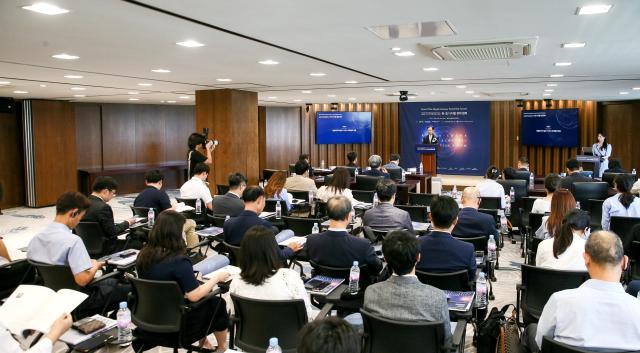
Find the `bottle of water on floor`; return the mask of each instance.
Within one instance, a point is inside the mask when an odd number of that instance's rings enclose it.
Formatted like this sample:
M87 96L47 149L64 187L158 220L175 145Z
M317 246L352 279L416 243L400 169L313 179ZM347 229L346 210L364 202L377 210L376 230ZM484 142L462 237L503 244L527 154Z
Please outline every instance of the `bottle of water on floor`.
M508 226L507 217L505 216L506 210L505 208L505 212L502 212L500 218L500 232L503 234L507 234L508 232Z
M119 307L120 308L117 313L118 340L122 347L128 346L132 341L131 322L131 313L127 307L127 302L120 302Z
M488 242L487 248L488 260L491 261L496 261L497 257L497 245L493 234L491 234L489 239Z
M480 272L480 273L476 281L476 301L478 309L487 308L487 284L484 272Z
M312 229L312 234L317 234L321 231L319 231L319 227L318 223L314 223L314 225Z
M282 353L282 350L280 346L279 345L278 338L276 337L272 337L269 341L269 346L266 351L266 353Z
M581 209L581 206L579 201L577 201L576 204L576 209Z
M153 208L149 208L148 215L147 214L148 221L148 225L149 227L153 227L155 223L155 213Z
M356 294L359 290L359 281L360 273L359 262L357 261L353 261L353 264L350 270L349 281L349 292L352 294Z
M279 202L276 202L275 211L275 215L276 219L281 219L282 213L281 206L281 202L277 201Z

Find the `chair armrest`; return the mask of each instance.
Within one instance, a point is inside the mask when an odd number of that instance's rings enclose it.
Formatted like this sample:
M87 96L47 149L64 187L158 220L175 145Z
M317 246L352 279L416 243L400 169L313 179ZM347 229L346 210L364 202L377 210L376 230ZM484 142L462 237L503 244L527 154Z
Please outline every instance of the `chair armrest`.
M221 295L222 294L222 290L220 288L216 288L202 298L199 301L195 302L188 302L186 306L188 311L189 310L196 310L209 301L216 297Z
M193 246L186 249L187 253L189 253L192 251L201 247L209 245L214 239L210 238L206 238Z
M332 309L333 311L334 304L332 303L326 303L321 310L316 316L314 320L321 320L330 315L331 311Z
M86 285L88 286L93 285L100 282L101 281L111 278L114 278L119 277L124 275L121 272L117 271L112 271L114 272L107 273L102 275L102 276L95 278L90 282Z
M467 321L465 320L458 320L454 331L452 337L452 345L451 350L452 352L456 352L460 351L460 348L464 349L465 348L460 346L462 346L463 339L465 335Z

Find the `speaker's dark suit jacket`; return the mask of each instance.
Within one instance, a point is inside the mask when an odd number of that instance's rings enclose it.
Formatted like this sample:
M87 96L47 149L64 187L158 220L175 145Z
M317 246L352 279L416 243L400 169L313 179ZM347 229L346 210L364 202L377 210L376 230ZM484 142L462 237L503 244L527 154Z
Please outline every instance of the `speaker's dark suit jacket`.
M434 231L429 234L423 236L418 239L421 247L421 260L417 265L418 269L430 272L452 272L465 269L468 271L470 280L474 280L476 269L475 253L473 245L453 238L450 234L444 232Z

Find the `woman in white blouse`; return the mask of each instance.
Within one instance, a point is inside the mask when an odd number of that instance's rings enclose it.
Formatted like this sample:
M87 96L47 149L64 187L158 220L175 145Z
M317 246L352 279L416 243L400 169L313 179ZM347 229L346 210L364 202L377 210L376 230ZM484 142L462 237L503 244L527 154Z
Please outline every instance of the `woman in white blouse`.
M7 263L11 262L11 258L5 245L2 239L2 237L0 237L0 265L3 265Z
M505 198L505 192L503 186L495 181L500 177L501 173L500 169L493 165L490 165L486 172L485 179L478 183L476 186L481 197L501 197L501 208L505 208L506 203Z
M25 350L22 349L19 342L15 340L8 329L0 322L0 352L5 353L51 353L53 350L53 345L72 325L73 321L71 315L67 314L63 314L54 321L48 333L39 340L38 343L29 349Z
M352 206L361 203L353 198L352 192L349 188L350 182L350 175L349 170L343 167L339 167L334 170L333 175L329 184L319 188L316 194L316 197L326 203L331 197L338 196L344 196L351 202Z
M304 300L308 318L311 322L315 315L313 311L309 296L299 275L296 271L288 268L282 268L276 241L272 231L262 226L254 226L247 231L240 245L239 263L241 270L240 276L233 276L229 292L244 297L263 300L287 300L300 299Z
M530 212L533 213L549 213L551 210L551 205L553 194L558 187L560 183L561 178L556 174L553 173L546 176L544 180L544 185L546 192L546 197L536 199L533 204L532 208Z
M632 176L624 174L618 174L614 180L614 184L617 194L606 199L603 204L602 209L602 214L601 225L603 230L609 230L611 218L612 216L635 217L640 217L640 200L630 192L634 182Z
M588 236L590 220L590 216L588 212L578 209L574 209L567 214L564 218L560 232L553 238L547 239L541 242L538 247L536 255L536 266L550 268L558 270L587 271L583 256L585 243Z
M612 146L606 142L607 140L603 133L598 133L597 138L598 142L592 145L592 152L594 156L598 156L601 160L600 164L599 175L597 175L601 178L604 171L608 169L608 164L612 151Z

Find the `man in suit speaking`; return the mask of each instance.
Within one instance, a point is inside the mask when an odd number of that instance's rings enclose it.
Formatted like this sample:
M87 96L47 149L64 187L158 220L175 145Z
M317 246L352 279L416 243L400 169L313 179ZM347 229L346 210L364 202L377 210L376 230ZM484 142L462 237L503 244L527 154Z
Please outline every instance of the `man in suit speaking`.
M432 126L429 126L427 130L427 135L423 137L422 143L425 144L438 144L438 140L437 136L434 135L434 130Z

